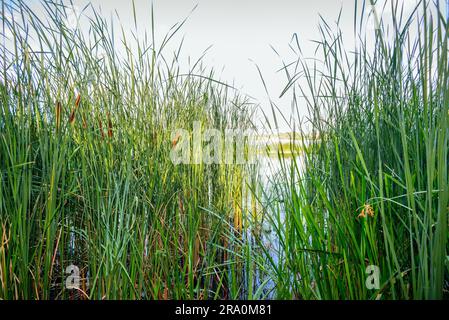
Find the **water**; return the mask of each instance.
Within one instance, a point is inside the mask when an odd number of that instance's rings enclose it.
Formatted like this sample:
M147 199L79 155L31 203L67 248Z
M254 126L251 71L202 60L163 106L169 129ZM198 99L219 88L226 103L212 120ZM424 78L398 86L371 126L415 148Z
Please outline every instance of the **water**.
M260 172L259 177L262 194L262 206L263 210L260 223L261 225L256 237L253 236L253 230L247 230L247 239L256 247L261 246L265 247L265 252L269 255L271 262L267 259L266 263L272 263L279 266L283 261L283 254L278 232L276 230L281 230L287 214L284 205L284 199L280 198L280 193L284 196L289 193L277 192L286 185L284 183L286 179L292 179L290 176L290 169L295 165L299 167L293 171L295 181L299 180L298 172L301 172L304 166L304 158L297 156L294 158L284 158L281 162L278 158L266 157L259 158ZM275 282L273 276L259 270L256 273L254 281L256 285L256 291L260 286L264 286L263 291L266 295L265 298L271 299L275 298L276 292ZM284 175L287 171L288 176Z

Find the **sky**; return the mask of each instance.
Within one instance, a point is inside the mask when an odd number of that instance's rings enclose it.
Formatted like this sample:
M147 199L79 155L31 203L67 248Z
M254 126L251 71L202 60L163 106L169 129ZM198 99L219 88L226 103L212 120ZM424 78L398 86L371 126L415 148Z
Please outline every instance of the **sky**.
M296 58L288 46L295 32L298 36L303 50L313 56L315 47L311 40L319 38L318 29L320 14L327 20L335 22L342 7L343 9L342 28L352 36L354 0L279 0L275 1L259 0L153 0L156 26L162 35L175 23L189 17L178 38L185 36L183 48L185 54L194 58L201 56L205 49L211 46L204 59L204 64L215 68L217 77L232 84L244 93L253 97L263 110L268 114L271 107L256 65L259 67L269 90L270 99L275 100L283 113L287 114L291 111L289 98L277 99L286 84L285 74L277 72L282 66L282 59L273 51L274 47L284 60L290 61ZM105 14L117 8L124 26L133 26L132 6L130 2L121 0L92 0L94 5L102 8ZM137 19L141 24L150 24L151 0L135 0ZM286 124L280 124L282 131L290 131ZM175 40L174 45L180 42Z
M194 59L200 57L207 48L211 46L203 60L205 65L216 70L215 77L232 84L242 92L252 97L264 112L269 113L270 104L258 71L256 65L260 68L269 92L270 98L288 118L292 100L287 96L282 99L278 98L287 82L283 73L278 71L282 66L282 60L288 62L295 61L297 57L288 47L293 35L297 34L304 57L314 57L316 45L312 40L319 40L319 25L321 16L334 28L341 9L340 27L344 36L347 49L351 51L354 47L354 38L353 25L355 2L359 0L196 0L135 0L135 5L139 32L151 29L151 5L154 9L156 32L160 41L170 27L188 17L187 22L171 42L174 51L184 36L183 55ZM117 0L72 0L75 7L81 9L90 2L106 17L117 14L120 18L120 23L125 30L134 30L133 6L131 1ZM410 11L417 0L397 0L404 3ZM290 129L286 124L280 123L280 131L286 132ZM40 0L23 0L36 3ZM303 115L307 111L304 104ZM388 6L384 14L388 15ZM383 2L393 0L377 0Z

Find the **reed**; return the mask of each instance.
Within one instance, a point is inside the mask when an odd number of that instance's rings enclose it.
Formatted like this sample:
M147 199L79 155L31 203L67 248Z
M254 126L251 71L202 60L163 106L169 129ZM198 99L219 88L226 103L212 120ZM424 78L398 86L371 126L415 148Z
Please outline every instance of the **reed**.
M318 137L299 153L291 146L294 156L288 158L279 153L281 179L273 182L278 201L269 206L273 228L281 242L278 249L279 263L270 263L276 279L277 298L324 299L441 299L448 296L448 138L449 112L448 21L439 2L420 1L410 16L405 16L397 1L387 1L392 17L383 19L378 30L370 31L365 28L371 2L356 2L354 33L357 39L355 49L350 51L344 47L346 36L338 27L323 20L320 26L322 39L317 41L317 56L309 61L299 54L296 62L283 64L288 82L283 94L291 94L298 115L302 106L307 106L310 131L300 133L296 139L307 136ZM365 285L368 275L365 268L370 265L378 266L380 271L380 287L372 290ZM278 223L281 212L285 210L285 221Z
M182 45L172 54L165 52L186 20L172 27L161 43L156 43L157 24L151 11L151 29L138 32L134 13L135 36L127 37L114 21L105 20L90 4L82 10L89 28L77 29L66 22L71 9L61 2L42 0L39 4L47 19L42 19L22 0L1 1L2 31L14 37L1 45L0 117L0 299L447 299L449 284L448 241L448 171L449 107L448 22L439 1L420 1L411 15L406 17L396 1L389 1L393 18L382 21L376 31L366 31L366 18L371 2L355 1L354 30L357 39L354 51L345 49L345 36L339 28L322 20L315 58L303 58L298 41L294 40L296 60L282 63L288 81L281 95L291 95L294 114L300 115L306 105L308 128L292 123L291 143L265 147L268 161L275 161L278 169L264 186L260 164L173 164L169 153L185 138L171 133L180 127L193 132L194 122L200 121L203 128L252 130L255 105L244 95L216 78L213 70L203 67L201 58L186 71L181 63ZM380 269L380 286L373 289L366 285L368 265ZM273 103L274 121L266 123L270 134L276 135L277 119L285 118ZM66 281L75 269L81 280L75 289L68 287Z
M116 38L113 27L91 5L83 9L89 22L88 33L67 26L66 18L71 9L60 2L40 1L41 8L48 19L42 20L23 0L2 1L2 16L11 11L14 19L3 24L15 37L2 47L3 77L0 94L0 185L0 299L185 299L238 298L246 295L233 260L244 251L241 228L234 229L232 225L235 214L229 209L234 200L234 183L225 177L237 174L244 177L245 171L238 165L174 165L170 159L171 144L170 132L178 128L192 129L193 121L201 121L204 128L217 128L222 131L239 126L251 127L252 105L234 89L214 78L213 72L202 67L200 61L184 74L179 63L181 47L173 54L166 54L163 49L184 23L177 24L157 47L154 41L155 26L140 39ZM75 290L68 289L65 282L72 264L79 269L82 284Z

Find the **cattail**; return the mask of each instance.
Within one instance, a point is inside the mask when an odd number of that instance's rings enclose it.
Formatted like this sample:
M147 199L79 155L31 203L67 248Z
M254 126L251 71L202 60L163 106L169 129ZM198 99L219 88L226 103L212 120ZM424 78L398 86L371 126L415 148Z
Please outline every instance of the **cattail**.
M78 95L75 102L75 106L70 115L69 119L69 123L72 124L74 123L75 119L76 110L78 109L80 102L81 97L79 93Z
M178 143L181 136L182 135L178 132L175 137L172 141L172 148L174 148L177 144Z
M59 130L60 126L61 110L61 103L58 101L56 104L55 110L56 120L56 129Z
M78 95L75 102L75 108L77 109L79 105L81 97L79 93Z
M74 123L75 117L75 109L73 109L70 115L69 119L69 123L72 124Z
M104 135L102 122L100 118L98 116L99 128L101 135L102 139L104 139Z
M107 113L108 123L108 137L111 138L113 137L112 124L112 123L109 112Z
M194 251L194 268L196 269L198 266L200 262L200 239L198 235L197 235L195 240Z

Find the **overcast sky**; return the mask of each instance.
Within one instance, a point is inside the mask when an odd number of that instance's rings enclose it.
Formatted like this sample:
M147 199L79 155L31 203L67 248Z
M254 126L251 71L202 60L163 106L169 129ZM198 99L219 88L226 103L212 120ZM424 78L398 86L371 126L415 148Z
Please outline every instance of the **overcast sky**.
M270 46L274 47L287 61L295 58L288 47L293 34L297 33L302 42L303 50L313 55L314 44L309 40L318 39L319 14L330 21L335 21L341 8L343 8L342 28L352 35L354 0L279 0L275 1L259 0L154 0L156 26L163 35L172 25L190 15L178 38L185 36L184 54L198 58L208 46L212 45L204 60L206 66L213 66L222 80L232 83L244 92L255 98L264 110L268 111L269 105L266 94L255 64L260 67L272 96L277 98L286 83L284 74L275 72L282 66L281 61ZM102 8L104 15L117 8L123 25L131 27L133 23L132 6L130 1L116 0L92 0L94 5ZM150 25L151 0L135 0L140 25ZM289 113L290 104L287 98L279 102L279 106L283 112ZM196 10L190 13L197 4ZM85 2L79 1L80 6Z
M255 65L259 66L270 90L270 94L284 113L289 114L290 104L288 99L276 100L286 83L284 75L276 71L282 66L279 58L273 51L270 46L274 47L287 62L295 58L288 47L293 34L297 34L305 56L313 56L316 45L311 40L319 39L318 26L321 16L332 25L336 20L342 8L342 14L340 23L349 51L354 47L353 31L354 3L360 0L202 0L135 0L139 30L150 30L151 22L151 3L154 7L157 34L161 37L171 26L189 16L187 23L172 43L176 46L184 35L185 39L183 48L184 56L199 57L207 47L212 46L204 60L206 66L213 66L216 70L216 76L230 83L256 99L263 109L267 111L269 106L264 89ZM90 2L101 11L103 16L109 16L116 11L125 30L132 30L134 24L131 1L117 0L72 0L76 7L81 8ZM411 9L416 0L402 0ZM280 129L286 131L286 126ZM27 0L37 2L40 0Z

